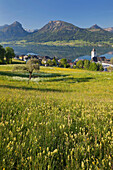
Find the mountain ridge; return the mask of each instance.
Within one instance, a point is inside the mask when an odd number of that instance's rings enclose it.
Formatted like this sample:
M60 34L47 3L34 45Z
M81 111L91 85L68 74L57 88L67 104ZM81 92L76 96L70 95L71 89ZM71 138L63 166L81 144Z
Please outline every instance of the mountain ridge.
M22 24L17 21L16 21L10 25L2 26L0 30L0 39L4 41L5 40L13 40L11 39L16 40L17 38L24 37L28 34L24 29L23 30Z
M50 21L40 29L33 32L27 32L22 26L22 24L17 21L16 21L10 25L8 25L0 26L0 39L1 43L3 41L21 40L25 40L28 42L40 42L57 41L61 41L66 40L64 41L77 40L82 40L91 42L106 41L108 41L110 37L111 38L113 39L113 33L107 31L100 27L96 24L91 27L87 29L78 27L70 23L58 20L54 21Z
M91 29L103 29L101 27L96 24L94 24L94 25L89 28Z

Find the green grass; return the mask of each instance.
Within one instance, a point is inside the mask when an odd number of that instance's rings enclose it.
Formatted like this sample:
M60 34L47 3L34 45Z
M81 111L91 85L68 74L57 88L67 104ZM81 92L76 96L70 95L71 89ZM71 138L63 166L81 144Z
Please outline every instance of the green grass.
M72 170L79 169L105 169L107 170L112 169L113 149L113 105L113 73L103 72L94 72L82 70L57 68L53 67L51 68L41 67L39 73L34 73L30 83L28 85L28 73L12 72L14 65L5 65L0 67L0 144L0 169L50 169L68 169Z
M12 64L25 64L27 62L19 60L15 59L12 59Z
M98 47L105 47L110 46L108 47L113 47L113 43L112 40L113 38L110 38L110 41L105 41L93 42L87 41L80 39L82 40L71 40L65 41L67 40L60 41L56 41L40 42L28 42L25 40L6 42L1 42L1 45L7 45L5 44L10 45L19 45L23 46L28 45L41 45L56 46L63 46L78 47L82 47L86 46L85 47L89 46L93 47L91 46L95 47L93 46Z

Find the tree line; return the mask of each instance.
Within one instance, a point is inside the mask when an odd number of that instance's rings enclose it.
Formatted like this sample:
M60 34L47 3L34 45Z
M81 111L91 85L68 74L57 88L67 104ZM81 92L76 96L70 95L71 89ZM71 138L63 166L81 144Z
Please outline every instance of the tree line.
M71 65L68 63L66 58L64 58L60 59L59 63L54 57L53 60L51 60L49 59L46 63L46 65L51 66L55 66L67 68L72 67L70 68L76 68L88 70L95 71L103 71L104 70L102 64L93 62L88 60L80 60L76 62L76 66L75 63L73 66L69 66ZM45 65L44 61L42 59L42 64Z
M103 64L93 62L88 60L81 60L77 61L75 68L86 69L86 70L97 71L103 71L104 69L102 65Z
M11 64L12 62L12 58L16 57L15 56L15 54L13 48L9 47L3 48L4 47L0 45L0 64Z

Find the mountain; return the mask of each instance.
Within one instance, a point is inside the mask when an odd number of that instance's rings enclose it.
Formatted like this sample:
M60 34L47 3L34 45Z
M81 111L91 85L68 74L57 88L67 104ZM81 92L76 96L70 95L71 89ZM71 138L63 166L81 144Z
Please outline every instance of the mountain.
M113 27L109 27L111 28L106 28L103 30L113 33Z
M92 26L88 29L88 30L92 32L99 32L97 31L101 32L104 32L105 30L101 28L101 27L96 24Z
M50 21L50 22L40 29L39 32L49 32L47 31L52 32L56 32L64 30L71 31L75 30L76 32L79 28L75 26L72 24L62 21Z
M89 28L90 29L80 28L78 27L70 23L69 23L62 21L56 20L58 21L51 21L44 26L40 29L33 32L29 32L24 29L23 29L22 25L18 22L17 21L10 25L7 25L0 27L0 41L14 41L22 40L26 40L26 42L40 42L57 41L67 41L67 42L71 40L80 40L97 43L97 42L108 41L113 42L113 33L110 32L103 29L97 25L96 24Z
M101 29L103 28L99 27L96 23L95 25L91 26L90 29Z
M12 23L14 24L8 25L7 25L0 27L0 41L3 40L3 41L8 40L16 40L18 37L20 40L20 37L24 37L29 34L28 33L28 32L25 31L20 23L16 21L17 22Z
M55 41L72 40L76 38L74 37L77 37L79 33L81 34L81 38L86 35L88 31L85 29L80 28L76 26L75 26L72 24L62 21L50 21L50 22L36 32L32 34L27 36L26 39L29 41L41 42L54 41Z
M109 39L109 38L113 37L113 33L112 35L110 32L104 30L98 26L96 25L92 26L90 29L86 29L80 28L69 23L62 21L50 21L50 22L36 32L25 37L26 41L31 42L40 42L57 41L61 41L66 40L64 41L75 40L82 40L97 43L95 42L104 41L108 41ZM97 31L94 31L95 30Z
M1 30L9 26L10 25L4 24L6 25L0 26L0 30Z

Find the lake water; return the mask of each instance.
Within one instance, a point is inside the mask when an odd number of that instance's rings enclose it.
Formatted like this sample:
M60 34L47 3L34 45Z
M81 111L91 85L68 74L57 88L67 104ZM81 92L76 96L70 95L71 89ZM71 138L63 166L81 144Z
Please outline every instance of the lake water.
M105 56L107 60L108 59L111 59L113 56L113 52L109 52L102 55L99 55L99 57L101 57ZM82 59L91 60L91 56L87 55L83 56L80 56L79 59Z
M34 53L38 54L42 56L48 56L52 57L56 56L60 58L65 58L73 60L79 57L81 58L90 60L90 56L91 50L94 48L90 46L78 47L62 46L55 46L39 45L21 45L5 44L4 47L8 46L12 47L15 51L16 54L19 55L23 54L26 55L28 53ZM107 47L96 47L96 48L98 55L101 55L107 57L105 58L109 58L113 57L113 53L108 51L113 51L113 48Z

